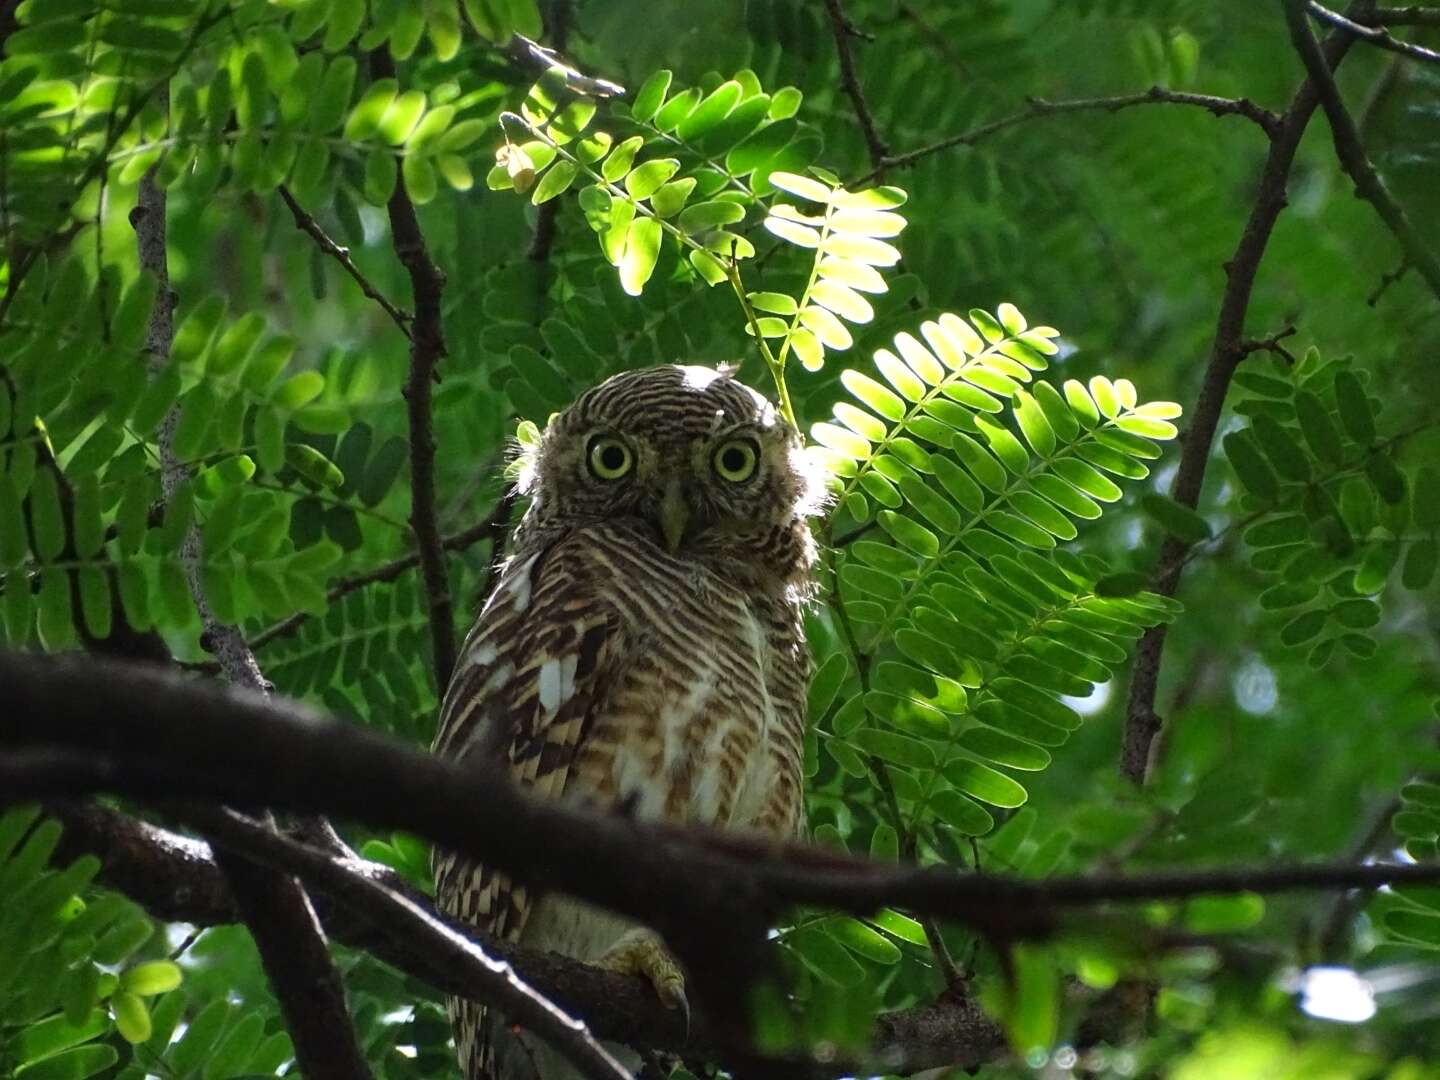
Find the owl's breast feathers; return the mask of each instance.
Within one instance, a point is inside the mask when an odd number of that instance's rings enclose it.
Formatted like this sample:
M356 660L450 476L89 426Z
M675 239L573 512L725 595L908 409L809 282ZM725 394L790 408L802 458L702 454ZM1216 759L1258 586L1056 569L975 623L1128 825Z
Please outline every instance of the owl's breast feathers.
M665 553L642 527L615 521L577 529L515 556L468 637L444 703L434 750L448 757L504 760L513 779L543 795L606 807L623 807L638 817L791 833L801 822L804 705L808 666L798 594L778 581L774 590L749 591L693 560ZM523 888L479 866L440 853L436 859L437 896L443 909L512 941L521 936L532 906Z

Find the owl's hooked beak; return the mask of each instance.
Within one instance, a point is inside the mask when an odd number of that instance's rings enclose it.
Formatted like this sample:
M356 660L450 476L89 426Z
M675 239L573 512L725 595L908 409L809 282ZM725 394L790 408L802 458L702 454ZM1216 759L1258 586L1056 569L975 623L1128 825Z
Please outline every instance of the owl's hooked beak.
M659 525L668 551L672 554L676 552L684 539L692 516L681 482L677 479L673 479L667 484L659 506Z

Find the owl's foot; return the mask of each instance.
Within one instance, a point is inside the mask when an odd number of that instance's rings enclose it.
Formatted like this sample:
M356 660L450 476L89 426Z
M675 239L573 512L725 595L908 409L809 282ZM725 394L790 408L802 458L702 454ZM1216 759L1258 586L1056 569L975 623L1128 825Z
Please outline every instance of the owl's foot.
M639 927L628 931L598 960L597 966L611 971L642 976L651 983L662 1003L668 1008L681 1010L688 1033L690 1018L690 1010L685 991L685 977L678 963L658 934L649 928Z

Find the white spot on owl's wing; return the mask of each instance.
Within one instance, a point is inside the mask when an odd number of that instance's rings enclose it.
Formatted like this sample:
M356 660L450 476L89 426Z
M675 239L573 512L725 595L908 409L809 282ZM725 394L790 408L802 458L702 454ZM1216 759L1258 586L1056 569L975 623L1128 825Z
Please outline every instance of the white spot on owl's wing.
M537 692L541 710L553 717L558 711L562 700L560 661L554 658L543 661L538 672Z
M537 675L537 696L542 710L551 717L555 716L561 708L574 694L578 655L571 652L560 656L549 658L542 662Z

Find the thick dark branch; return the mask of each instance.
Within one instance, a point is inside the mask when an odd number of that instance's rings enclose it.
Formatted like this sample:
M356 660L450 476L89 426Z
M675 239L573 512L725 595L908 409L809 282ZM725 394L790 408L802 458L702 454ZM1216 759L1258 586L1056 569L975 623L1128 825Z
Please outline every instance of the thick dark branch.
M404 938L422 966L434 969L456 968L465 981L484 987L478 998L501 1009L510 1021L530 1029L555 1048L587 1078L602 1080L628 1077L626 1069L595 1041L582 1022L574 1020L520 979L508 962L493 959L478 945L434 916L423 904L395 890L373 876L357 872L355 862L281 836L259 823L227 810L191 809L183 815L218 845L276 871L296 874L310 886L322 888L372 924Z
M1341 98L1329 66L1304 17L1304 0L1285 0L1285 14L1292 41L1316 89L1331 126L1336 153L1341 165L1354 182L1357 195L1370 202L1401 245L1407 262L1416 269L1440 299L1440 261L1424 242L1367 157L1359 130Z
M1245 322L1258 270L1275 224L1287 203L1287 184L1298 146L1319 100L1315 86L1307 79L1298 89L1271 140L1250 213L1232 258L1225 265L1226 281L1209 358L1196 404L1187 414L1188 424L1172 497L1191 508L1197 507L1217 428L1233 373L1244 356ZM1147 631L1136 648L1119 765L1123 774L1136 784L1143 784L1149 771L1152 746L1162 724L1155 705L1167 628L1162 624ZM1151 588L1164 596L1176 595L1188 545L1172 536L1163 542L1151 579ZM1329 67L1339 63L1354 38L1338 34L1324 45Z
M724 1061L743 1049L726 1043L703 1007L692 1012L688 1029L676 1013L660 1006L649 983L639 978L599 969L563 956L500 941L435 911L427 899L404 889L390 869L361 859L345 859L309 850L271 834L250 830L256 853L304 877L328 932L337 940L366 951L443 991L491 1003L496 980L490 969L468 957L473 947L516 969L549 1000L563 1003L601 1037L639 1047L679 1052L705 1060ZM89 851L102 857L101 881L129 896L158 918L209 927L238 919L223 874L211 859L208 845L94 805L63 803L46 806L66 826L56 858L67 861ZM1004 1032L970 1000L945 995L936 1003L878 1015L868 1063L903 1073L945 1066L972 1068L1008 1053ZM866 1062L794 1060L791 1074L797 1078L854 1075ZM375 900L372 890L377 884L400 894L409 907L405 915L376 917L390 908ZM447 938L430 948L413 945L416 933L434 937L431 929L418 929L419 922L442 927Z
M1246 98L1233 99L1203 94L1174 91L1157 86L1143 92L1119 96L1053 101L1032 97L1020 111L910 151L886 157L880 167L856 181L857 185L871 181L884 169L909 167L930 156L958 146L972 146L997 133L1034 119L1082 111L1116 112L1139 105L1172 104L1201 108L1217 116L1240 116L1255 123L1272 138L1278 137L1282 117Z
M727 915L753 927L787 904L810 904L866 914L886 905L962 921L998 937L1045 935L1065 909L1108 902L1171 899L1216 892L1351 888L1440 880L1440 865L1310 865L1033 880L875 862L764 836L699 830L594 814L535 796L497 776L425 754L397 740L285 703L132 666L0 652L0 682L10 695L0 720L0 743L9 748L0 786L12 800L88 795L101 788L153 799L201 798L303 812L331 812L380 829L407 829L505 871L539 889L559 889L685 937L698 931L722 939L748 930L716 920ZM53 753L60 769L15 768L17 752L33 767L38 753Z
M889 155L888 147L879 134L872 114L863 92L856 69L850 39L857 33L846 17L839 0L824 0L836 46L843 88L850 100L869 152L872 168L878 173L884 169Z
M1398 39L1385 30L1382 22L1373 18L1358 21L1327 8L1313 0L1303 4L1305 10L1317 18L1383 49L1414 59L1431 62L1440 62L1440 52ZM1291 4L1286 0L1287 12ZM1292 25L1292 40L1295 32Z
M414 300L414 314L410 372L404 388L410 437L411 505L410 523L415 535L427 601L437 693L443 695L454 666L456 653L453 605L438 524L434 474L436 453L431 404L437 364L446 353L441 306L445 277L431 258L413 204L401 175L387 204L394 250L410 276ZM384 47L371 54L371 70L376 78L395 78L394 61Z
M338 244L322 229L314 217L301 207L287 187L282 184L277 191L293 215L296 226L311 237L320 251L335 260L358 285L365 296L379 305L390 317L407 339L411 338L409 324L413 317L393 304L367 278L352 259L349 249Z

